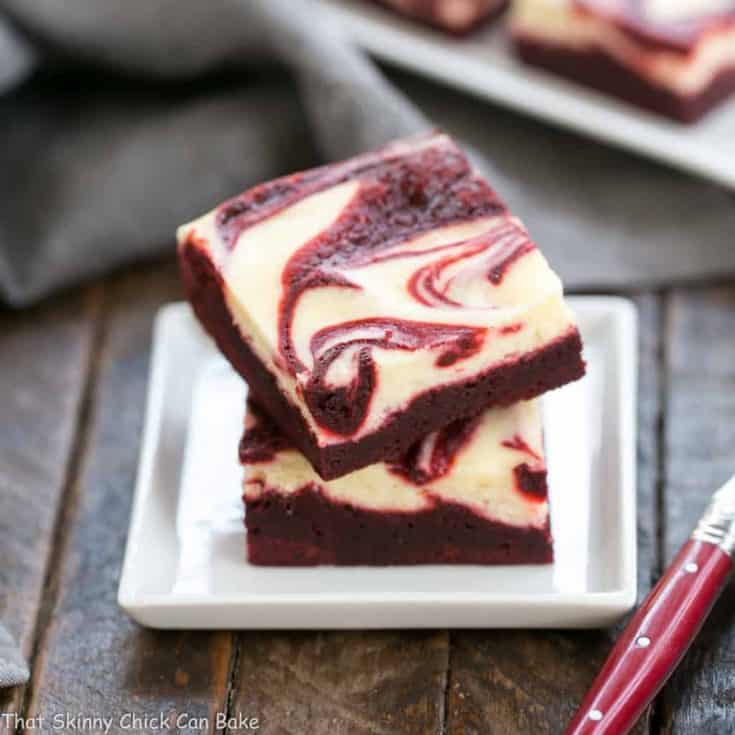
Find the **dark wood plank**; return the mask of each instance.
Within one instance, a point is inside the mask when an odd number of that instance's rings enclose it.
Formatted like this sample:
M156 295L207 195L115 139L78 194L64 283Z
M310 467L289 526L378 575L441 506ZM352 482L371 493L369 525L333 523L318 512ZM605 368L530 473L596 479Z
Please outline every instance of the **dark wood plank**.
M529 631L468 631L452 633L447 708L447 734L454 735L488 734L495 735L558 733L563 730L603 662L616 631L559 632ZM639 580L640 594L647 590L656 564L655 522L658 448L657 438L660 359L659 336L660 311L657 297L647 294L638 296L641 333L638 481L639 516ZM648 733L648 714L638 725L635 732Z
M735 287L693 289L674 292L668 312L669 334L668 364L669 372L666 406L665 549L666 561L670 560L691 531L713 491L735 472ZM729 735L735 731L735 589L731 585L725 592L706 623L699 637L664 691L660 711L662 732L680 735Z
M66 479L90 358L99 290L89 289L83 293L51 300L38 308L21 312L0 311L0 481L0 584L0 619L10 628L28 660L32 659L34 635L40 607L49 556ZM0 691L0 713L19 713L24 690ZM0 733L13 729L9 721L0 718Z
M72 497L65 511L65 533L56 551L57 562L53 582L58 588L58 596L48 628L44 631L33 677L29 716L42 715L45 721L43 732L51 732L55 716L64 713L112 717L112 732L127 732L123 714L149 715L184 713L213 720L214 711L225 709L231 646L230 634L166 633L144 630L125 617L115 602L136 471L147 381L152 319L160 303L179 297L178 279L172 266L145 268L114 281L105 291L105 313L93 407L83 438L83 456ZM210 732L210 727L192 726L170 730L180 732ZM137 727L132 732L153 731L154 727Z
M264 730L275 735L308 733L312 735L428 735L442 732L448 649L448 636L442 632L405 632L350 632L262 633L242 635L240 640L239 681L234 692L231 714L236 717L255 715L260 717Z

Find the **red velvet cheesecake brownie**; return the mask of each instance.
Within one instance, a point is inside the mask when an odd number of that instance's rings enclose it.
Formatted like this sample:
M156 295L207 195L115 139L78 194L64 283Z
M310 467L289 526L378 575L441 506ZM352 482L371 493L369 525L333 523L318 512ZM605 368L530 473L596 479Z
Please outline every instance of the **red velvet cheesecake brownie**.
M514 3L511 25L517 49L524 60L592 86L649 110L686 122L694 121L735 91L735 0L518 0Z
M478 414L482 409L529 399L583 375L580 338L559 281L525 231L447 135L436 134L398 142L348 161L292 175L254 188L179 229L179 253L186 290L196 314L271 417L325 479L332 479L377 461L399 456L419 439L457 419Z
M455 35L463 35L471 31L489 19L498 15L507 7L508 0L372 0L401 14Z
M536 400L498 409L491 409L475 418L458 420L418 442L402 459L392 462L380 462L332 481L322 481L305 459L257 406L249 406L239 455L245 468L244 491L249 562L264 565L374 565L444 563L523 564L552 562L552 550L540 414Z

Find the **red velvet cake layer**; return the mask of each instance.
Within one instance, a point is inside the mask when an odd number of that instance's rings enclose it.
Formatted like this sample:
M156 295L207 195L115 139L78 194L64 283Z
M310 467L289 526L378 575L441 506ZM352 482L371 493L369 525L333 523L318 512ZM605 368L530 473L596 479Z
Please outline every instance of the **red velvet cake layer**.
M723 69L701 93L690 96L680 96L663 87L653 84L601 51L591 50L569 50L536 42L528 39L516 38L515 44L518 54L526 63L543 68L605 93L609 94L642 108L685 123L694 123L735 92L735 67Z
M277 566L334 565L468 564L542 564L554 561L549 529L519 528L482 519L459 504L441 503L422 513L376 512L330 501L312 487L306 487L292 495L284 496L277 492L266 492L260 500L247 503L246 515L248 558L252 564Z

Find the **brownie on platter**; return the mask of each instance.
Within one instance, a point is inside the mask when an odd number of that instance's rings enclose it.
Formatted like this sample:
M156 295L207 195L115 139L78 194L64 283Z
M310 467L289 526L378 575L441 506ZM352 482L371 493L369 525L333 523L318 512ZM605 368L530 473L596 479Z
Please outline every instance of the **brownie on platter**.
M432 431L488 408L527 400L584 375L580 336L573 316L564 299L562 285L525 230L449 137L437 133L399 141L346 161L281 178L246 191L178 230L179 255L186 292L196 315L280 429L307 458L322 478L332 479L387 458L396 458Z
M511 21L511 28L517 50L525 61L581 82L644 108L684 122L694 122L735 91L735 0L515 0Z
M245 431L239 451L245 469L244 492L249 562L261 565L379 565L445 563L503 564L539 564L553 561L540 413L537 400L502 408L490 409L474 419L460 419L418 442L398 461L380 462L329 482L321 479L306 460L262 410L253 404L248 406Z
M419 21L454 35L464 35L503 12L508 4L508 0L370 0L374 2L389 8L405 16Z

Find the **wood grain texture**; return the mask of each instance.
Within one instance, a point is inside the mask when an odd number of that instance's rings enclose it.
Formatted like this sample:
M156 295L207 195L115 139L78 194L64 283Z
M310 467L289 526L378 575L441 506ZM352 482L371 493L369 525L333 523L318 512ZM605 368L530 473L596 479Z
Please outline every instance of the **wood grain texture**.
M56 522L64 492L91 351L95 316L98 309L98 290L90 289L75 295L53 299L38 308L20 313L7 311L0 312L0 498L0 619L10 628L28 661L32 659L34 633L39 616L48 561L55 533ZM18 713L23 695L22 688L11 691L0 691L0 713ZM0 733L8 732L7 722L0 717Z
M664 552L668 563L691 532L714 490L735 472L735 287L679 290L672 295L668 311L668 341L667 364L669 372L666 405L665 443L666 469L664 516ZM735 730L735 589L731 584L723 594L691 649L663 692L661 703L661 732L679 735L731 735Z
M619 627L612 631L563 632L525 631L469 631L452 633L447 710L447 734L452 735L527 735L556 734L562 732L593 680L610 648ZM657 440L660 361L659 305L656 296L641 294L636 297L640 319L640 382L638 468L639 536L639 586L641 595L647 591L656 562L656 529L655 525L658 445ZM648 715L637 726L635 733L648 733Z
M260 716L263 730L270 735L392 735L439 735L442 731L448 648L448 635L440 632L404 631L400 632L327 632L243 634L240 639L239 680L234 691L231 714Z
M187 713L193 717L208 717L225 706L231 647L230 635L146 631L127 619L116 603L116 594L127 531L145 404L152 320L159 304L179 296L178 279L173 267L148 267L114 281L105 290L105 315L89 424L82 429L82 457L73 493L64 515L65 532L57 548L53 583L59 590L48 628L41 631L40 650L33 677L29 715L44 715L44 732L50 732L54 717L60 714L113 717L112 732L129 732L121 718L126 712L146 716ZM209 727L171 727L172 732L204 732ZM154 727L138 727L133 732L153 731Z

